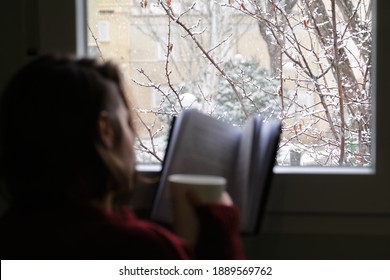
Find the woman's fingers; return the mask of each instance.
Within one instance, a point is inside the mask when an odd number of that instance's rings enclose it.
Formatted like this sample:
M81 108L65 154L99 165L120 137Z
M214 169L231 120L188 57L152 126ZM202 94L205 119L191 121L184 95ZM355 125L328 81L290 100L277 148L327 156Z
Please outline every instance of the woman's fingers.
M229 206L233 205L233 202L229 194L225 191L223 191L220 197L217 201L209 202L207 202L200 197L194 190L188 190L186 193L186 197L190 203L192 205L195 207L200 206L204 204L214 203L224 205Z

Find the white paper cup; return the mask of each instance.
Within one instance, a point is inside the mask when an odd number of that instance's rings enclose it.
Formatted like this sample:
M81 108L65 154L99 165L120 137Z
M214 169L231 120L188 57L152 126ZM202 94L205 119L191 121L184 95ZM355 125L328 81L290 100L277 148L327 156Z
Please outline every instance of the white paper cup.
M219 201L226 186L226 179L219 176L203 175L181 174L175 174L168 177L172 202L173 220L174 218L173 228L176 234L183 238L192 246L194 246L196 242L198 234L198 223L196 214L193 207L190 202L187 195L188 191L191 190L196 193L202 203L210 203Z

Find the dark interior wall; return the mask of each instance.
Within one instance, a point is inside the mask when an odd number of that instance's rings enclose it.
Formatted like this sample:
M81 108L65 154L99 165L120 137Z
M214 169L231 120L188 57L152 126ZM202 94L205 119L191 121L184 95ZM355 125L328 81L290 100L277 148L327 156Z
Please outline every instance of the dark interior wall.
M12 74L24 61L25 56L23 51L25 43L22 34L24 34L22 16L22 1L18 0L13 1L5 1L1 4L2 8L3 14L0 18L0 24L3 28L2 33L2 39L0 45L0 90L5 82Z
M313 260L369 260L386 260L390 259L390 235L385 235L325 234L267 234L251 237L243 237L246 251L246 255L248 259L279 260L298 260L302 259Z
M76 53L76 38L75 36L76 24L75 20L68 19L75 19L75 1L70 0L66 1L38 0L13 0L11 1L2 1L1 5L2 15L0 18L0 23L2 27L2 38L0 46L0 90L4 85L5 81L22 65L35 56L35 55L50 52Z

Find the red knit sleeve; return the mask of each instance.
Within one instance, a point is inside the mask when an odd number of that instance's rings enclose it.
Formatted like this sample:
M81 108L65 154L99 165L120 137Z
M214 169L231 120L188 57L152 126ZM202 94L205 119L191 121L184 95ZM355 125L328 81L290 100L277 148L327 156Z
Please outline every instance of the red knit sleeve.
M216 204L209 204L195 208L199 219L199 235L196 250L196 254L199 259L244 259L244 253L240 237L239 226L239 213L236 206L228 206Z

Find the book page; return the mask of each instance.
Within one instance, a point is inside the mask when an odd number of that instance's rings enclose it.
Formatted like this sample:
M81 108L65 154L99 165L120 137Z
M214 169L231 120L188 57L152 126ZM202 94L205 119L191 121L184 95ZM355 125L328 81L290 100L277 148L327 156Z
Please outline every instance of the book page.
M167 184L167 177L172 174L195 174L216 175L225 177L227 181L227 188L228 192L232 188L234 173L232 171L235 166L236 159L241 130L228 124L194 110L187 110L177 117L175 125L172 132L170 145L166 155L165 162L151 215L152 219L159 222L168 223L172 223L172 213L171 209L169 188Z

